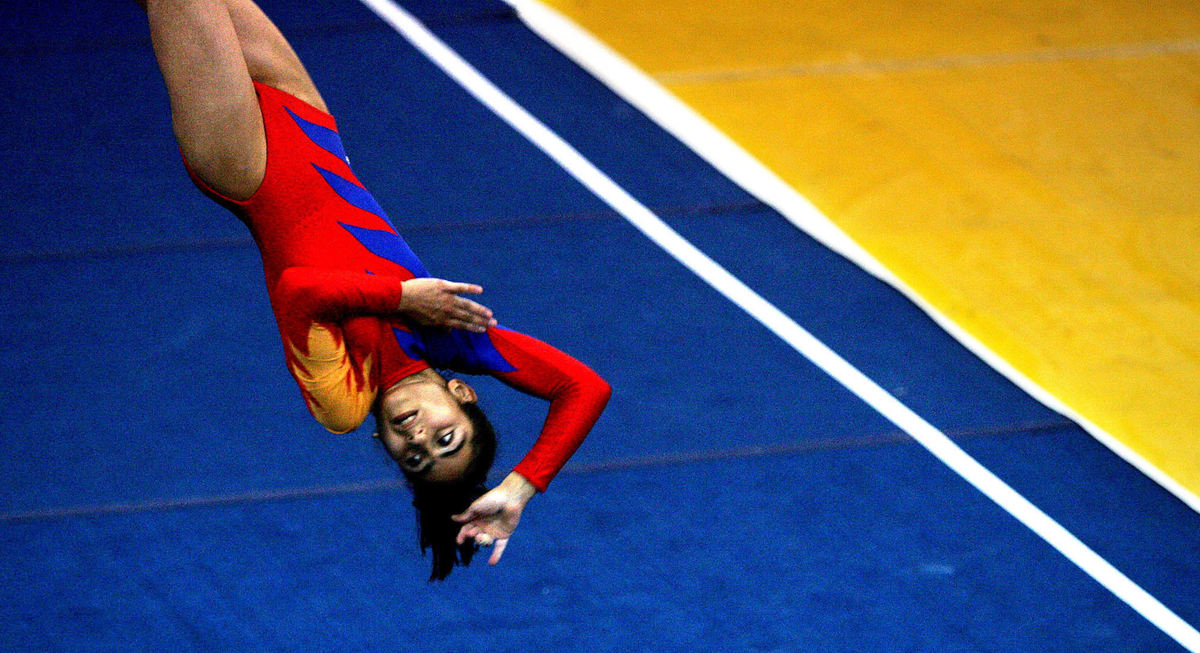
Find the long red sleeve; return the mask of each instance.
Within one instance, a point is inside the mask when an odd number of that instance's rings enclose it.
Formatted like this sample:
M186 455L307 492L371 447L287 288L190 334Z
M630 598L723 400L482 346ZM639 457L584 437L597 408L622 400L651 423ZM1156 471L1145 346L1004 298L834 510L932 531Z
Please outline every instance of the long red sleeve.
M514 469L533 484L540 491L545 491L549 483L580 445L599 417L611 395L611 386L584 364L562 352L536 339L505 329L491 329L489 335L496 348L517 370L495 374L496 378L521 391L550 401L549 410L541 432L534 445Z

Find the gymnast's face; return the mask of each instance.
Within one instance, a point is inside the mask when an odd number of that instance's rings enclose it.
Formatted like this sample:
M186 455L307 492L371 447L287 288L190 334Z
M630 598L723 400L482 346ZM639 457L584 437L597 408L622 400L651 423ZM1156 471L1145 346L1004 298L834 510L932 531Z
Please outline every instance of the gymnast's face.
M460 479L475 456L474 427L460 404L474 402L477 396L468 385L456 379L446 382L437 376L412 381L406 380L389 389L382 400L378 434L392 458L400 464L406 474L431 483Z

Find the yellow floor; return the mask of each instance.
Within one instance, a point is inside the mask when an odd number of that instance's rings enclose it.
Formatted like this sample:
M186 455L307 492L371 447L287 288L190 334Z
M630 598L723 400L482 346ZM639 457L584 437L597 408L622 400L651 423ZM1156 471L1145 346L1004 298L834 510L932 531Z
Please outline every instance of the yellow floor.
M549 0L558 9L639 66L765 163L927 300L1043 387L1197 494L1200 485L1200 2L978 0L953 4L879 0L849 8L842 2L782 0L713 1Z

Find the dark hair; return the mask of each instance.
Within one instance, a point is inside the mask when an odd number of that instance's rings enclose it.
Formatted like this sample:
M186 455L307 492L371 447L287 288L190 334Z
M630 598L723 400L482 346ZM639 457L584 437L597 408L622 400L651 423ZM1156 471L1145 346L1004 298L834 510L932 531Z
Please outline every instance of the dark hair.
M423 554L432 548L432 571L429 580L443 580L456 565L468 566L477 548L472 540L458 546L456 539L461 525L451 517L461 513L487 491L487 476L495 457L497 441L494 429L484 412L474 403L461 403L461 408L473 425L475 456L466 469L462 477L453 481L433 482L424 481L414 475L405 474L409 486L413 493L413 505L416 510L419 544Z

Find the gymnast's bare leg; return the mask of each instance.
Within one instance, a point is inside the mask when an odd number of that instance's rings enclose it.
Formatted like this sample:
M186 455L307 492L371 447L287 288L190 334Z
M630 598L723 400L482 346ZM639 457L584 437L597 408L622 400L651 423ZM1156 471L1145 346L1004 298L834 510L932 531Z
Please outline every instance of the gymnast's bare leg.
M147 12L155 54L168 91L174 131L183 154L199 176L216 191L236 199L248 198L259 187L265 171L266 145L260 111L252 80L291 94L326 112L326 105L298 57L277 28L252 0L137 0Z

